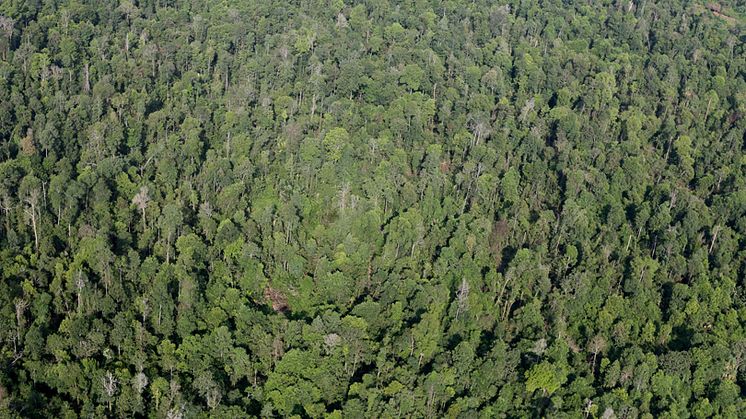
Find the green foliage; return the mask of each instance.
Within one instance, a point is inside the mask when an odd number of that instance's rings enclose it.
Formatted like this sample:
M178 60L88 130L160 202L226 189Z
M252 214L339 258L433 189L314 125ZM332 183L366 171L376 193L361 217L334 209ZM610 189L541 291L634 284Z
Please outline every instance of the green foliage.
M382 417L746 417L746 292L746 80L745 7L739 2L632 1L626 2L373 0L362 2L214 1L5 1L0 7L0 417Z
M562 383L558 374L554 366L546 361L544 361L534 366L526 372L526 390L528 393L532 393L537 390L542 390L542 395L550 395L559 389Z
M330 130L324 135L323 144L328 157L331 161L336 162L341 158L343 150L348 144L350 139L349 132L344 128L337 127Z

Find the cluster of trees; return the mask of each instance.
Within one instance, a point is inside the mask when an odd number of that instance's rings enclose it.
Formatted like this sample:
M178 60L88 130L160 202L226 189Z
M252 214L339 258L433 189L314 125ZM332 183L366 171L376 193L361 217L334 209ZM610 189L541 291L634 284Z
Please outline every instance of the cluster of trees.
M586 417L744 417L746 410L746 90L745 6L730 0L714 6L697 1L603 0L591 4L548 0L281 1L121 0L4 0L0 8L0 417L243 417L497 417L582 415Z

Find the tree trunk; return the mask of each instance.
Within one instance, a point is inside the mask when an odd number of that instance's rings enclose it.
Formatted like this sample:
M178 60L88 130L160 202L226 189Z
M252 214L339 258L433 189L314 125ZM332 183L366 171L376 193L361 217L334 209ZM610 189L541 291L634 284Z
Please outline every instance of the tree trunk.
M718 234L720 230L720 226L718 225L716 226L715 226L713 235L710 246L709 247L708 254L711 254L712 251L717 238Z
M38 254L39 251L39 245L38 232L36 218L36 207L35 202L30 202L31 208L31 218L33 231L34 235L35 245L35 249Z
M84 66L84 84L83 88L85 92L89 92L90 90L90 82L89 65L87 62Z

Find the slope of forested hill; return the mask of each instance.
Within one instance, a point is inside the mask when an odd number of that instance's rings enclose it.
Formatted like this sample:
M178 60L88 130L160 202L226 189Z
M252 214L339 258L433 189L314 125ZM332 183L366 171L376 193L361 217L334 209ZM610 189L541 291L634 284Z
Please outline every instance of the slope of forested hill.
M704 418L746 416L746 8L741 2L624 0L584 2L552 0L269 1L263 0L2 0L0 12L0 416L12 418L137 417L461 418L492 417Z

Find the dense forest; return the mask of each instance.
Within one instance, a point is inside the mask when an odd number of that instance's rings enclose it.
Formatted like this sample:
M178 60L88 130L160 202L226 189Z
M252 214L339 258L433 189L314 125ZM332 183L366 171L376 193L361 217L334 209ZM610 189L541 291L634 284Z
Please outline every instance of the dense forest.
M746 4L737 1L641 0L364 0L1 0L0 17L0 418L138 417L455 418L529 417L618 418L746 417Z

